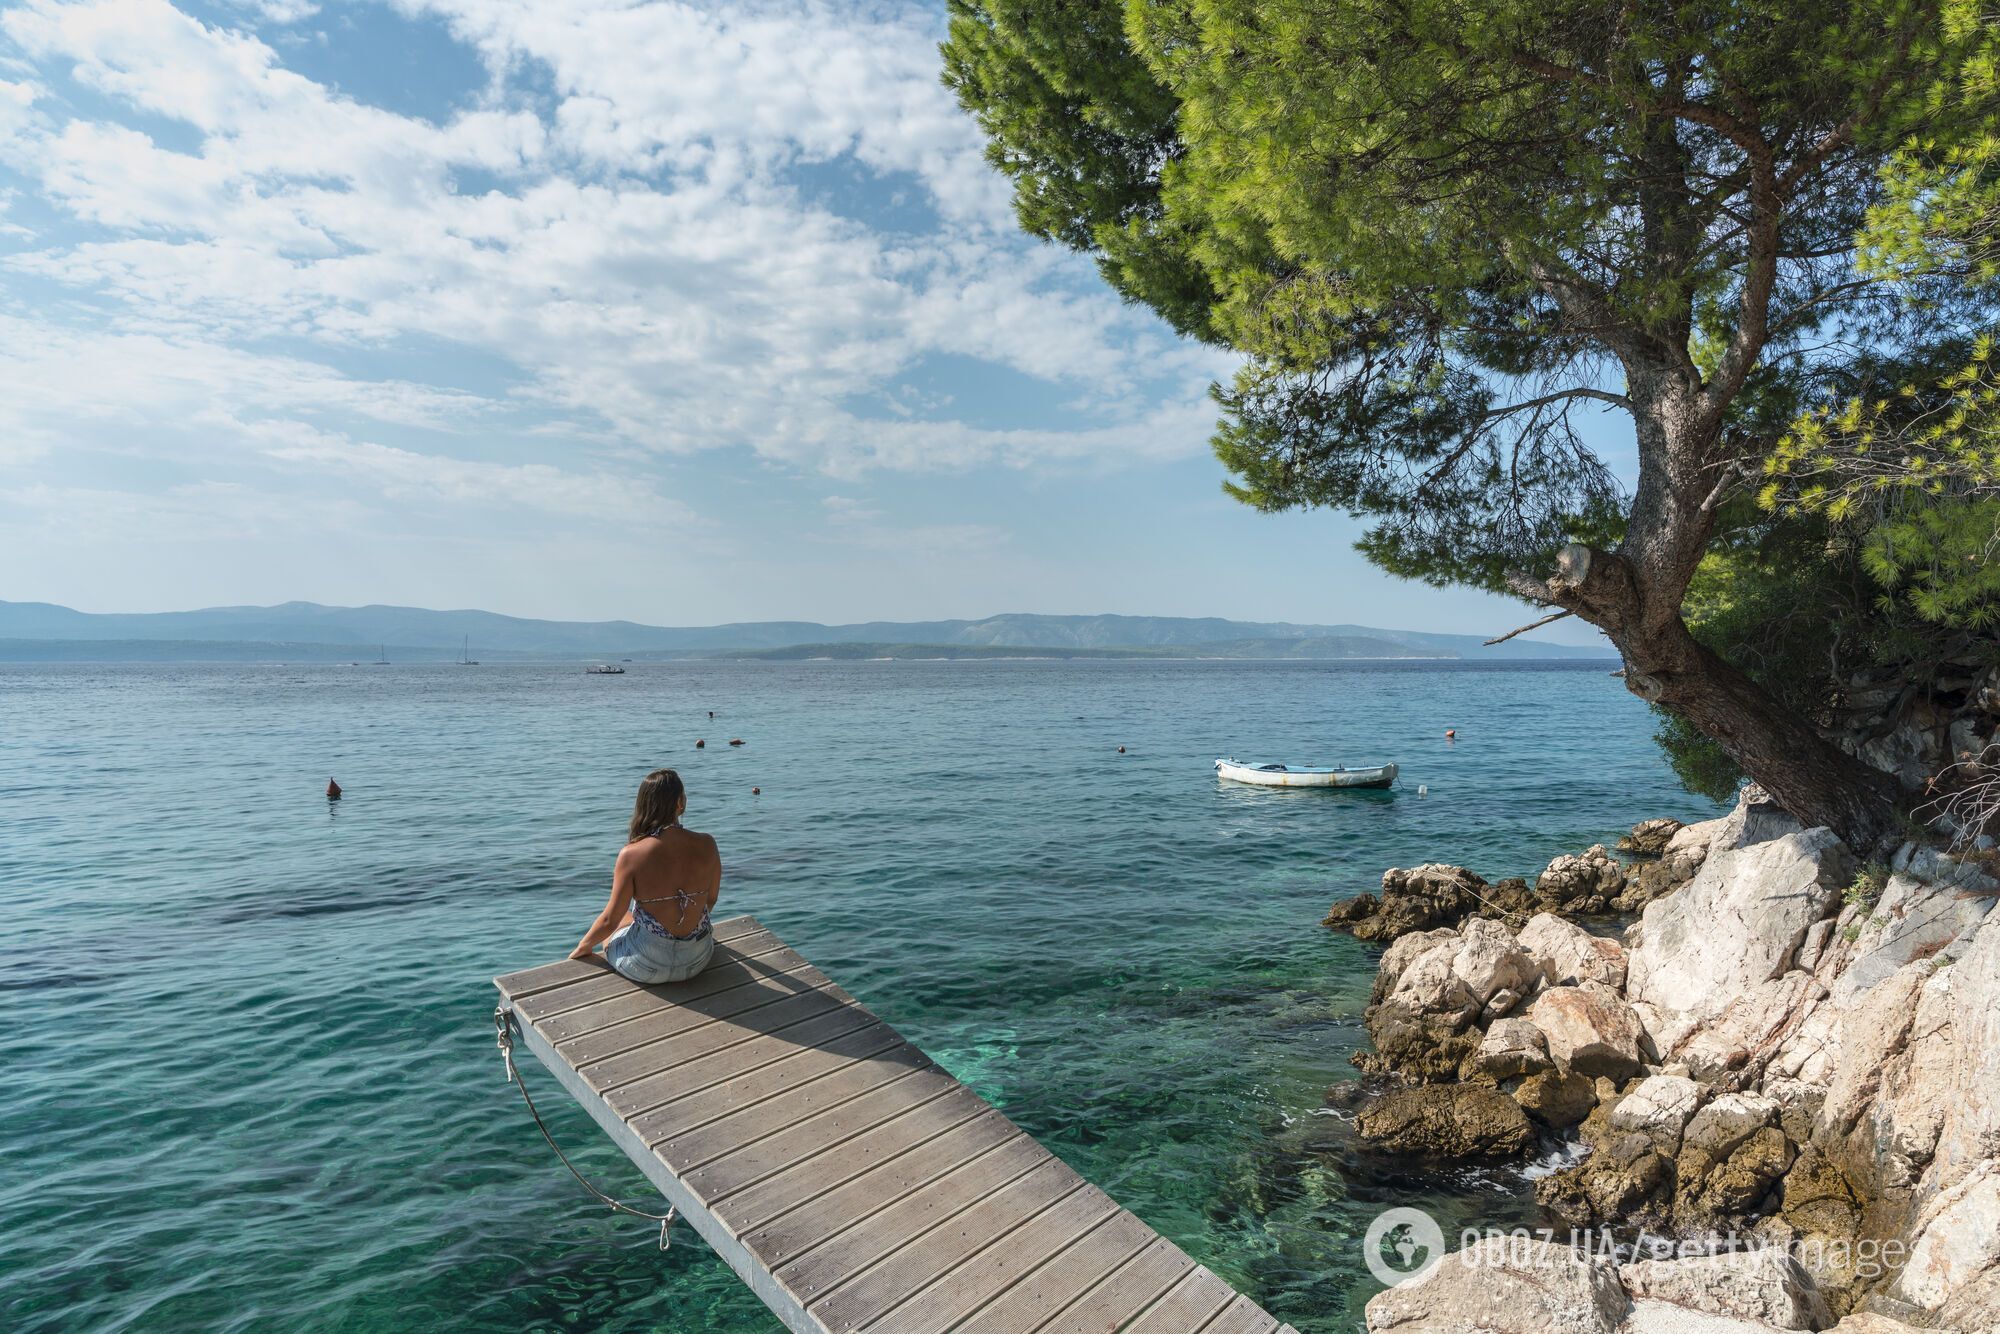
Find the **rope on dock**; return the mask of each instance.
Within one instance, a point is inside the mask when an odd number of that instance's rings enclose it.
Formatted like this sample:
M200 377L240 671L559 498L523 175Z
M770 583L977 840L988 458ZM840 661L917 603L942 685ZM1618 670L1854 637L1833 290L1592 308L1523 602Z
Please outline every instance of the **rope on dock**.
M650 1213L625 1204L601 1191L575 1167L556 1143L520 1077L513 1055L514 1036L512 1012L502 1004L495 1009L496 1043L503 1057L508 1081L518 1088L543 1138L562 1163L585 1189L611 1210L658 1222L660 1226L659 1249L664 1252L670 1248L670 1226L677 1216L677 1208L671 1205L665 1214Z

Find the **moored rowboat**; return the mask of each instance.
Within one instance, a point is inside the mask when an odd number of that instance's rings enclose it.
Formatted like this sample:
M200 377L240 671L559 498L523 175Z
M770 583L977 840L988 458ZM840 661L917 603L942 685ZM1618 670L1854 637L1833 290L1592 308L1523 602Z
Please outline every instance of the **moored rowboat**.
M1228 759L1217 759L1214 766L1220 777L1240 782L1267 786L1361 788L1386 788L1394 784L1399 768L1393 763L1367 768L1296 768L1278 764L1247 765Z

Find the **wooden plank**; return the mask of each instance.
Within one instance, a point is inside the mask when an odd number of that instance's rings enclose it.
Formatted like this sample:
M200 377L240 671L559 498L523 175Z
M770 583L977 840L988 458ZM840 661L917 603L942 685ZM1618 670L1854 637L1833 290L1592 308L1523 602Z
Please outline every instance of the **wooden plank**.
M1157 1234L1131 1214L1120 1209L1073 1244L1027 1275L1024 1280L1004 1292L959 1327L966 1334L1023 1334L1037 1329L1081 1297L1104 1276L1134 1259Z
M768 1101L722 1118L656 1146L656 1151L675 1171L682 1173L720 1161L728 1161L730 1175L739 1174L746 1180L760 1180L816 1154L839 1151L857 1137L897 1117L916 1112L939 1099L952 1096L962 1088L941 1072L892 1067L870 1067L867 1072L883 1080L872 1088L847 1092L836 1084L826 1096L803 1095Z
M788 1024L784 1029L762 1034L634 1081L607 1088L587 1071L579 1071L585 1082L621 1117L629 1118L704 1089L740 1073L784 1058L834 1037L870 1025L873 1017L849 1007L835 1007Z
M994 1209L1019 1217L1030 1215L1079 1188L1075 1174L1024 1135L1011 1139L848 1228L789 1263L780 1263L772 1272L831 1329L853 1329L874 1313L872 1309L856 1313L838 1326L827 1322L823 1311L813 1309L854 1279L934 1229L949 1231L948 1222L989 1199Z
M1129 1263L1100 1279L1082 1298L1063 1310L1042 1328L1050 1334L1100 1334L1126 1328L1141 1313L1196 1269L1193 1261L1167 1238L1156 1236Z
M572 1063L589 1084L608 1094L649 1077L668 1076L668 1086L694 1087L692 1070L701 1060L736 1046L761 1041L766 1049L781 1050L790 1045L782 1036L789 1027L829 1015L848 1021L865 1021L865 1016L836 999L815 991L794 992L773 1003L731 1018L703 1023L597 1061ZM734 1055L715 1067L729 1072L742 1068L749 1058Z
M907 1114L890 1120L837 1147L839 1151L815 1153L764 1177L753 1177L748 1165L721 1161L699 1170L702 1186L715 1189L716 1207L728 1226L740 1233L775 1223L807 1205L816 1206L797 1226L828 1231L843 1224L843 1215L889 1200L930 1180L963 1157L974 1140L982 1151L1007 1137L1006 1128L995 1123L997 1113L975 1098L946 1107L932 1106L926 1114Z
M752 1070L634 1117L631 1126L648 1144L655 1147L715 1119L775 1099L788 1099L794 1091L812 1088L820 1080L845 1077L859 1067L891 1066L907 1069L931 1068L930 1061L887 1026L878 1022L842 1034L811 1048L797 1050L782 1060Z
M832 1329L845 1329L864 1319L869 1330L945 1330L987 1303L1026 1273L1118 1211L1114 1200L1079 1180L1072 1191L1037 1211L1014 1207L1026 1199L1002 1194L983 1202L839 1290L816 1312Z
M1239 1295L1225 1307L1223 1311L1200 1329L1200 1334L1273 1334L1278 1328L1278 1322L1267 1314L1246 1296Z
M861 1219L870 1219L933 1186L954 1170L977 1165L982 1157L1013 1144L1016 1153L979 1174L987 1182L995 1165L1005 1170L1003 1181L1036 1165L1005 1118L985 1108L938 1134L939 1124L922 1115L900 1119L855 1162L847 1153L821 1155L762 1183L746 1196L725 1199L721 1204L731 1217L746 1221L759 1212L766 1218L740 1234L776 1267L839 1234Z
M640 987L592 961L562 961L495 979L525 1044L793 1334L924 1334L947 1330L988 1334L1272 1334L1278 1323L1077 1175L750 917L718 922L716 962L689 982Z
M1201 1329L1237 1296L1230 1286L1202 1265L1198 1267L1128 1327L1124 1334L1184 1334L1188 1331Z

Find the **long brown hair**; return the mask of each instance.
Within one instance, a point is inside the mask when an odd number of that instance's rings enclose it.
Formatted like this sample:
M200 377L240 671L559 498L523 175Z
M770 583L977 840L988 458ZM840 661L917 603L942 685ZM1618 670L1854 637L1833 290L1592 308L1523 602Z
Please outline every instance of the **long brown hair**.
M678 817L685 792L684 784L675 770L662 768L652 771L642 781L639 787L628 835L628 842L635 842L662 827L672 824Z

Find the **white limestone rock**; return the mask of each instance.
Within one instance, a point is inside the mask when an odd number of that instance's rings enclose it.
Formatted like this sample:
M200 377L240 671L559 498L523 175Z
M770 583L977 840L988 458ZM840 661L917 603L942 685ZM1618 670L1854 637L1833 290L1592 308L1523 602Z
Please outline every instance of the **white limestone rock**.
M1674 1057L1692 1036L1724 1016L1742 998L1791 971L1812 925L1835 914L1851 873L1852 857L1829 829L1803 829L1785 814L1754 799L1754 789L1713 835L1703 868L1687 886L1648 905L1629 943L1627 993L1633 1003L1645 1002L1654 1018L1651 1035L1663 1059Z
M1663 1153L1672 1158L1680 1152L1684 1128L1699 1108L1705 1090L1693 1080L1683 1076L1660 1074L1648 1077L1619 1101L1609 1114L1609 1124L1615 1132L1644 1134Z
M1547 1050L1545 1037L1535 1025L1524 1017L1500 1018L1487 1029L1471 1062L1478 1073L1497 1079L1536 1074L1554 1066Z
M1452 959L1451 972L1482 1006L1499 991L1509 990L1521 995L1533 984L1540 972L1534 962L1504 925L1487 918L1473 918L1462 924L1460 943Z
M1637 1072L1643 1063L1642 1030L1638 1016L1617 992L1599 983L1585 983L1578 986L1552 987L1535 1000L1528 1017L1545 1035L1551 1059L1564 1071L1621 1080Z
M1634 1301L1650 1300L1673 1304L1684 1309L1754 1322L1784 1330L1814 1330L1832 1322L1826 1303L1804 1268L1781 1248L1769 1247L1710 1255L1632 1263L1620 1266L1619 1278Z
M1688 1147L1701 1149L1714 1162L1724 1161L1733 1149L1758 1130L1777 1122L1780 1104L1773 1098L1757 1093L1729 1092L1715 1097L1693 1114L1682 1132L1682 1142Z
M1376 1334L1614 1334L1630 1305L1613 1264L1551 1243L1500 1237L1485 1240L1447 1257L1421 1279L1387 1289L1366 1303L1367 1329Z
M1565 919L1547 912L1532 916L1520 933L1519 944L1534 960L1541 974L1550 985L1576 985L1589 980L1622 990L1626 979L1626 953L1620 942L1593 935Z
M1641 1299L1633 1302L1630 1312L1617 1328L1616 1334L1774 1334L1783 1328L1758 1321L1694 1310L1674 1303L1650 1299Z

